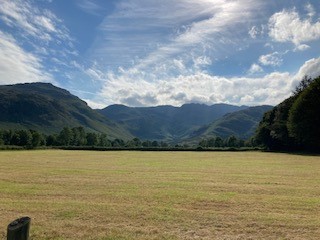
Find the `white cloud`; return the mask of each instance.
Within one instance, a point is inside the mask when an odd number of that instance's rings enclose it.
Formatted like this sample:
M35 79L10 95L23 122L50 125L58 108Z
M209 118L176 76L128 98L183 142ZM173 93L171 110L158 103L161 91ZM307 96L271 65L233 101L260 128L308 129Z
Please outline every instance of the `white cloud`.
M201 72L187 75L182 75L175 77L159 79L151 82L145 80L143 74L138 73L132 74L124 73L117 76L112 73L108 73L108 81L96 97L96 101L100 104L105 105L116 103L132 106L147 106L164 105L168 104L178 106L190 102L198 102L208 104L220 103L221 102L232 104L244 105L256 105L267 104L276 105L292 94L292 91L298 82L306 75L313 77L320 75L320 58L305 61L297 73L291 74L287 72L275 72L267 74L263 76L239 77L226 77L216 76Z
M185 70L185 66L182 59L177 60L179 59L173 59L173 63L177 69L178 68L180 71L184 71Z
M168 104L178 106L187 102L199 102L209 104L221 102L233 104L248 104L252 105L263 104L277 104L291 93L292 79L289 73L280 73L276 72L259 78L241 77L227 78L215 76L199 72L193 75L174 77L170 79L164 79L153 82L149 82L137 77L133 80L124 76L116 77L111 74L108 84L105 85L99 95L99 99L105 98L105 105L115 103L119 103L132 106L151 106Z
M309 3L308 2L305 6L305 8L308 13L307 16L308 14L309 18L313 18L315 16L316 12L314 7Z
M77 55L73 44L73 40L69 34L68 30L60 19L53 13L47 9L41 7L34 0L0 0L0 23L6 25L2 30L4 34L10 35L14 42L27 53L30 52L37 55L38 62L48 66L50 63L49 71L58 73L63 67L64 71L68 67L66 63L70 61L70 59ZM31 79L27 79L24 81L34 81Z
M253 63L255 64L252 64L248 72L250 74L254 74L263 72L263 70L261 66L257 64Z
M0 31L0 84L10 84L30 82L54 82L51 75L43 71L43 67L39 58L32 54L27 52L20 47L12 36L6 34Z
M312 19L308 18L309 19L301 19L297 11L295 9L291 10L284 10L280 12L274 14L269 20L269 35L274 41L281 42L291 42L297 45L308 42L314 40L320 39L320 21L312 22ZM311 15L313 14L311 11Z
M69 32L60 19L54 14L50 11L46 9L40 9L32 2L28 0L12 0L8 1L4 0L0 0L0 19L9 27L18 29L18 31L14 31L15 34L23 37L28 39L30 37L42 41L46 43L63 41L68 43L71 47L73 39L70 37Z
M99 14L101 10L101 6L100 6L95 2L97 1L91 0L78 0L76 2L79 8L88 13L94 15L99 15Z
M104 73L99 70L94 66L86 69L84 69L84 73L88 75L92 80L97 81L101 81L105 82L106 78L105 79Z
M83 99L87 104L87 105L93 109L102 109L106 107L107 106L103 103L96 102L89 99Z
M257 26L253 26L248 32L248 34L252 37L250 38L255 39L259 36L263 35L265 32L266 26L264 25L259 26L261 27Z
M302 45L298 45L294 50L295 51L304 51L310 49L310 46L305 44L300 44Z
M259 61L262 65L267 66L279 66L281 65L283 61L281 57L281 54L277 52L276 52L269 54L260 56L259 59Z
M194 65L196 69L200 69L205 66L211 65L212 63L211 59L207 56L200 56L198 57L197 57L193 59Z
M320 58L314 58L305 62L304 64L299 70L296 76L296 79L299 81L306 75L312 78L314 78L320 76Z
M47 30L45 31L52 32L57 32L57 30L55 26L55 23L53 23L52 19L49 18L45 16L36 16L35 19L37 23L37 25L38 25L43 28Z
M259 31L257 27L255 26L254 26L249 30L248 34L252 37L251 38L255 39L259 34Z

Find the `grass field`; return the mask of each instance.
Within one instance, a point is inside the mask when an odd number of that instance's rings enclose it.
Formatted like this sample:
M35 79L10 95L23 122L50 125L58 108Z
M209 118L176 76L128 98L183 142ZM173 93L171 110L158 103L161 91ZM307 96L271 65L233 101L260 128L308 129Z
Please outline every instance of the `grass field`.
M5 240L7 224L16 218L26 216L32 217L31 240L56 239L93 239L97 240L118 239L320 239L320 157L256 152L106 152L45 150L46 151L0 151L0 237Z

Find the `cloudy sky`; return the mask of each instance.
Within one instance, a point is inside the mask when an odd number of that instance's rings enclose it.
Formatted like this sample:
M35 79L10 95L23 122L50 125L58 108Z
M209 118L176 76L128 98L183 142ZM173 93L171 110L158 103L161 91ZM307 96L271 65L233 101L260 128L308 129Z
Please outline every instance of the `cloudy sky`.
M0 84L12 84L30 82L50 82L57 86L64 88L83 99L93 108L101 108L111 104L124 104L130 106L180 105L192 102L209 104L224 103L243 105L277 104L290 95L295 85L305 74L314 77L320 75L320 0L286 0L276 1L254 0L70 0L0 0Z

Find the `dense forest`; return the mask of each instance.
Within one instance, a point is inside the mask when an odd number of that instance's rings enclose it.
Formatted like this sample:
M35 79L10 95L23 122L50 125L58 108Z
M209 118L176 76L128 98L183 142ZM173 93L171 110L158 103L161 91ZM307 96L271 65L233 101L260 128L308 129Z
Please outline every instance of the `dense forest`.
M313 151L320 152L320 95L320 77L313 79L305 76L293 93L293 95L265 114L257 130L255 138L256 142L264 146L270 150L281 151Z

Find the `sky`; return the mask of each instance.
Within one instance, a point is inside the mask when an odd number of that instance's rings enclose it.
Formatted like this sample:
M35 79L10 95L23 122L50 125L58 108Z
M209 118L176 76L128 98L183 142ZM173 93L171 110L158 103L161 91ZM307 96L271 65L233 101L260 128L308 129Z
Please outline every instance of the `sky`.
M135 107L165 105L181 106L186 103L201 103L209 105L220 103L255 106L265 104L276 105L292 94L292 90L305 75L316 77L320 75L320 0L286 0L276 1L254 0L57 0L0 0L0 85L34 82L48 82L65 89L87 102L93 108L102 108L112 104L122 104Z

